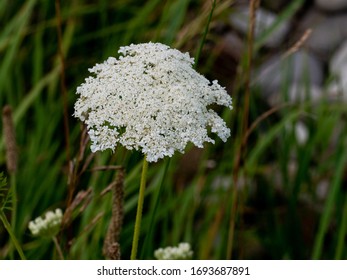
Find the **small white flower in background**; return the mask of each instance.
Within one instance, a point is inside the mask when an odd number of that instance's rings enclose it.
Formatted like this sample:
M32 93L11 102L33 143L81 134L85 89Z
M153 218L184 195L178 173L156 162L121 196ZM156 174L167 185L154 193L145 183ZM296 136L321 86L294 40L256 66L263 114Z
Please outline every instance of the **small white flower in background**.
M219 85L217 81L210 82L193 69L194 59L190 57L188 53L183 53L160 43L147 43L122 47L118 50L121 55L118 59L111 57L101 64L97 64L89 70L95 76L88 77L83 84L77 88L78 99L75 105L74 115L87 125L88 133L92 142L91 148L92 152L100 151L108 149L114 150L118 142L128 149L142 150L150 163L166 156L172 156L175 151L183 152L187 144L191 142L198 147L203 147L204 142L215 142L208 135L208 127L224 141L230 136L230 132L225 123L213 110L207 107L213 104L223 105L232 110L232 100L224 88Z
M186 260L191 259L193 255L193 251L192 251L189 243L181 243L176 247L171 247L161 248L157 249L154 253L155 258L159 260Z
M56 235L59 231L63 216L63 213L61 209L56 209L55 212L51 211L49 211L46 213L44 218L40 217L36 218L34 221L30 221L29 224L29 229L34 236L39 236L52 237Z

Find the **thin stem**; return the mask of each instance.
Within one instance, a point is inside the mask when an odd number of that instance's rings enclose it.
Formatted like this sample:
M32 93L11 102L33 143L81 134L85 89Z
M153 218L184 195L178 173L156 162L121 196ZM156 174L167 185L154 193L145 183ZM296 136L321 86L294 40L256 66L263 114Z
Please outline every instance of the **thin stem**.
M161 195L165 178L166 178L168 168L170 161L170 157L166 162L165 164L163 176L162 176L160 184L155 195L155 202L150 218L149 229L145 239L143 249L142 247L141 258L143 259L148 248L150 240L151 237L152 239L152 234L154 226L154 222L157 211L159 204L159 199Z
M147 175L148 163L146 159L146 157L144 157L143 162L143 167L142 171L140 187L139 194L137 210L133 239L131 255L131 260L136 260L137 251L140 232L141 227L142 213L143 206L145 193L146 179Z
M61 78L60 81L62 97L63 107L63 113L64 131L66 151L67 162L70 162L70 145L69 128L68 115L69 117L68 108L68 101L66 85L65 72L65 62L63 50L62 33L62 28L61 9L60 0L56 0L55 3L57 23L57 28L58 50L58 54L60 61L61 64L60 73Z
M63 255L62 250L56 237L57 236L53 236L52 239L54 243L58 254L60 259L63 260L64 260L64 256Z
M245 152L247 143L247 139L246 137L248 129L249 111L250 102L251 86L251 74L253 57L254 34L256 19L256 11L260 4L260 0L251 0L249 5L250 15L250 21L247 42L248 40L247 59L247 66L245 76L245 91L243 111L241 132L240 143L236 156L233 173L233 183L234 185L232 193L233 199L230 217L229 230L228 240L227 247L227 259L231 259L233 247L234 235L235 227L237 216L239 199L238 198L238 192L237 188L238 184L239 174L243 163L242 158Z
M328 196L325 203L324 210L321 217L314 244L313 248L312 259L316 260L320 259L323 251L324 239L328 229L334 209L335 205L335 200L338 195L341 188L345 168L345 164L347 161L347 139L345 138L344 142L341 146L337 151L337 156L336 161L337 163L335 168L336 170L333 181L330 188Z
M206 40L207 32L208 34L209 27L212 17L216 4L216 0L214 0L212 3L212 7L210 12L209 15L207 24L206 24L202 39L197 52L194 61L195 59L195 68L197 67L198 63L201 53L203 47Z
M1 209L0 212L0 218L3 223L5 228L10 236L11 240L13 243L22 260L25 260L26 258L21 247L14 234L12 230L11 226L8 221L3 211Z
M343 253L345 246L345 239L347 231L347 196L346 196L343 209L343 214L342 216L340 228L338 233L338 237L335 255L335 260L339 260L343 259Z
M236 184L233 188L232 195L231 215L230 216L229 229L227 247L227 258L229 261L232 257L232 254L234 237L236 220L237 216L238 202L238 192Z

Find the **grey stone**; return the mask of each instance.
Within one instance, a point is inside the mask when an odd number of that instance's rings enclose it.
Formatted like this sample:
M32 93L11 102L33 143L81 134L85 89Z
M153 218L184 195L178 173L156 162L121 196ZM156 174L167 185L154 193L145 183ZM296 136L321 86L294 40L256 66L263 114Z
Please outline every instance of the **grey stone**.
M340 74L340 73L347 65L347 41L345 41L334 54L330 62L330 71L335 74Z
M307 126L304 122L299 120L299 121L296 122L294 128L296 139L298 144L302 146L306 144L309 138L309 130Z
M268 99L268 103L272 106L276 106L285 103L283 102L296 103L301 103L307 101L314 103L321 101L325 97L321 87L314 84L305 85L301 83L295 83L290 85L287 91L281 90L271 95Z
M316 5L320 8L327 11L339 11L339 10L347 8L347 0L315 0Z
M328 88L328 92L331 99L343 100L343 101L347 102L347 41L345 41L335 53L332 58L330 62L329 69L330 67L330 73L335 77L335 81L330 84Z
M237 35L231 32L229 32L223 37L222 42L223 50L226 54L227 55L238 61L240 60L243 53L244 53L245 47L244 41L240 39Z
M259 38L263 33L265 31L272 27L276 23L277 15L273 13L262 8L258 8L256 15L256 20L255 37ZM249 19L249 6L241 6L234 9L236 10L229 16L230 24L238 31L246 35L248 31ZM268 38L265 43L265 46L272 48L279 46L283 41L290 28L290 25L288 21L283 21L273 30Z
M332 16L325 19L311 26L307 26L307 28L311 28L312 32L306 41L304 45L310 50L326 61L328 61L334 52L345 39L347 39L347 14L341 14L343 15Z
M298 94L303 90L297 90L301 88L306 89L308 84L311 88L315 87L314 97L318 93L318 89L321 85L323 81L323 65L315 56L302 50L300 50L286 57L282 55L276 55L265 62L256 70L253 83L261 89L261 94L271 103L275 103L279 102L279 96L271 96L282 91L283 86L289 89L290 100L296 100L303 94Z
M296 37L301 37L304 32L308 29L313 28L320 24L328 18L328 15L319 9L310 7L305 13L298 24L297 32ZM295 30L291 30L294 31L296 34Z
M261 5L262 3L262 6L272 11L278 12L282 10L288 3L288 1L286 0L275 0L277 1L271 0L262 0Z

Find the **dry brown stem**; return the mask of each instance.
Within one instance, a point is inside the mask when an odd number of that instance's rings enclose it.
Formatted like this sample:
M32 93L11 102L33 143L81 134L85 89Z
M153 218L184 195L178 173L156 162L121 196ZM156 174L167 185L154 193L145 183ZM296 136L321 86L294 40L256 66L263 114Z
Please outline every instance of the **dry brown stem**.
M124 170L122 167L117 173L116 180L111 184L113 192L112 203L112 215L104 243L103 249L103 253L106 258L114 260L119 260L121 255L120 252L119 238L122 226L124 213Z

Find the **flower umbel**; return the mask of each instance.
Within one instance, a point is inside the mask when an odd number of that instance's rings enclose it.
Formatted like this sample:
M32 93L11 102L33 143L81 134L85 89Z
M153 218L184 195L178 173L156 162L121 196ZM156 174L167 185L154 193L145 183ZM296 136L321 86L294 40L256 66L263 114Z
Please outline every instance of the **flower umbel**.
M28 226L31 232L34 236L38 236L51 237L55 236L58 232L59 231L63 216L62 210L60 209L56 209L55 212L51 211L49 211L46 213L44 218L40 217L36 218L34 221L30 221Z
M193 251L191 251L190 244L188 243L181 243L176 247L172 247L160 248L154 252L154 256L159 260L186 260L191 259L193 255Z
M210 82L193 69L194 60L187 53L183 53L160 43L146 43L121 47L119 51L121 55L118 59L111 57L101 64L97 64L89 70L95 76L88 77L83 84L77 88L78 99L76 103L74 116L86 123L92 143L91 148L92 152L109 149L114 150L118 142L130 150L135 149L143 152L149 162L154 162L165 156L172 156L175 151L183 152L187 144L191 142L198 147L203 147L204 142L215 142L208 135L208 127L225 142L230 135L230 131L223 120L208 106L214 104L225 106L232 109L232 100L224 88L219 85L217 81Z

